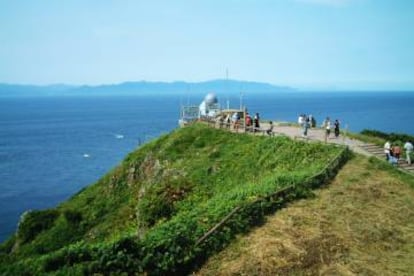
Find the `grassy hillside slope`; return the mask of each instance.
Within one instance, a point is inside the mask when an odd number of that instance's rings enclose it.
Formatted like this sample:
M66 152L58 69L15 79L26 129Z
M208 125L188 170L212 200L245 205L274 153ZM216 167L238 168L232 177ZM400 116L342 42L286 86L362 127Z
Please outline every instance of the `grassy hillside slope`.
M414 178L398 172L382 161L358 156L346 164L331 184L325 189L318 190L312 200L303 200L293 203L286 208L267 218L267 223L245 236L240 236L229 247L219 254L212 257L197 274L202 275L365 275L414 275L414 268L412 264L414 257Z
M263 137L235 134L223 130L213 129L200 123L189 127L178 129L147 144L132 153L118 166L95 184L84 189L56 208L42 211L31 211L23 215L16 234L0 246L0 273L15 274L73 273L77 274L135 272L163 273L183 269L223 247L235 235L260 222L266 212L280 206L287 200L301 196L309 187L321 184L332 176L343 158L344 148L320 144L310 144L291 140L285 137ZM198 242L201 236L214 226L236 207L241 209L226 225L203 242ZM292 187L284 197L270 197L274 192L286 186ZM326 169L333 159L338 161Z

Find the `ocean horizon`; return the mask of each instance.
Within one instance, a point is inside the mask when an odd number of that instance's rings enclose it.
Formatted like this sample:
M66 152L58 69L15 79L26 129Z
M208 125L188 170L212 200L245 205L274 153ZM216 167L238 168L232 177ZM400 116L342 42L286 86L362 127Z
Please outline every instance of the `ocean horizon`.
M0 175L2 192L0 196L0 241L4 240L14 232L21 214L27 210L51 208L67 199L84 187L95 182L122 161L127 154L147 142L178 127L179 111L180 105L189 103L198 105L203 99L205 93L160 95L118 96L81 96L61 97L57 96L43 97L0 97ZM414 103L414 92L383 92L379 93L365 92L290 92L288 93L245 93L241 95L228 95L217 93L220 105L224 108L229 101L231 107L237 108L241 105L246 106L251 113L260 113L262 119L277 121L296 121L299 114L311 114L316 118L318 125L327 117L340 120L342 127L346 126L350 131L358 132L364 129L374 129L386 132L396 132L414 135L414 126L411 122Z

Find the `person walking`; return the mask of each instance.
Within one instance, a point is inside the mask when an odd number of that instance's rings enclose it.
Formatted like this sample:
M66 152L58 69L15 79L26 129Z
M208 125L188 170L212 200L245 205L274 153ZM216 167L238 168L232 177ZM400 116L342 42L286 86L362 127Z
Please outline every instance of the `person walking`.
M390 158L391 154L391 144L388 140L384 145L384 152L386 156L386 157L387 162Z
M329 117L327 117L324 121L322 125L322 126L325 130L325 143L326 143L330 135L331 126L331 122Z
M412 141L408 141L404 144L404 148L406 152L406 159L408 164L411 165L411 153L412 153L414 148L412 143L410 142Z
M334 123L334 133L336 138L338 138L340 131L340 124L337 118Z

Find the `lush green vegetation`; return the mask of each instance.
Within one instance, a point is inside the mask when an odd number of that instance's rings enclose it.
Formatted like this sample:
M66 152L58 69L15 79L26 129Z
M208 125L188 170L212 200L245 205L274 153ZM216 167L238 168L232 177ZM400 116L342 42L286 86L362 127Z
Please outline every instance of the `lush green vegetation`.
M378 145L382 147L386 141L389 141L396 145L402 146L405 142L409 141L414 142L414 136L398 133L387 133L375 130L364 129L359 133L348 133L347 135L351 137L368 143L372 143Z
M355 139L363 142L368 143L374 144L382 147L386 141L383 139L382 138L365 135L364 135L360 133L347 132L346 135L347 136L353 139Z
M414 275L413 263L414 255L414 177L402 172L379 158L355 155L340 171L327 189L315 190L315 197L311 200L304 200L292 203L289 207L267 217L266 224L257 228L245 235L240 235L218 254L214 254L195 275L363 275Z
M53 210L29 212L21 221L17 234L0 246L0 274L42 274L46 272L61 274L140 272L146 271L155 274L184 270L225 246L237 233L248 230L251 226L261 222L265 214L283 205L286 201L305 195L308 189L322 184L332 177L347 158L347 149L331 145L297 142L285 137L263 137L235 134L222 130L212 129L200 123L189 127L177 130L145 145L131 154L116 168L95 184L84 189ZM224 225L202 242L196 243L202 236L235 208L240 208ZM271 195L285 187L290 187L288 193L282 197Z
M375 130L371 130L365 129L360 133L367 136L380 138L384 140L388 140L393 142L402 144L408 141L410 141L414 142L414 136L398 133L387 133Z

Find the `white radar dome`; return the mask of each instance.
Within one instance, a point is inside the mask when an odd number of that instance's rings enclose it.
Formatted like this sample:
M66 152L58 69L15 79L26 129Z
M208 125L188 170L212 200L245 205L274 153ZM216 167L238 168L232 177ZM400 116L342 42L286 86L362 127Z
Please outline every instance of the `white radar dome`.
M218 103L218 101L217 97L214 93L210 93L205 96L204 101L207 105L210 105Z

